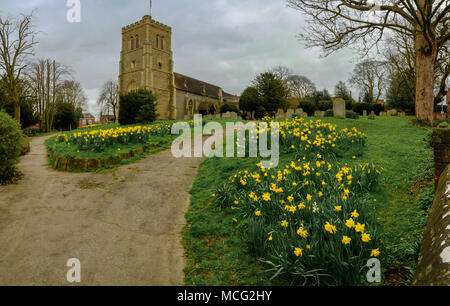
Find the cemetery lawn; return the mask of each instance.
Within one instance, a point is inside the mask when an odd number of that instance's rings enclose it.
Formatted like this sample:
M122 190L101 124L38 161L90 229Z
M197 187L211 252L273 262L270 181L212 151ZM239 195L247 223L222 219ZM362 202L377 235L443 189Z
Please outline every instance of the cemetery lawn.
M372 163L385 169L381 175L379 185L371 195L377 199L377 217L379 224L382 242L380 259L383 271L382 285L406 285L411 282L416 266L422 238L433 196L433 159L430 144L431 130L411 125L411 117L378 117L374 120L368 120L366 116L356 120L349 119L319 118L323 121L336 124L338 129L355 127L367 135L367 144L363 155L355 160L340 160L349 164ZM281 280L270 281L267 274L261 273L266 267L249 255L246 244L240 239L232 214L231 208L221 211L212 204L211 189L224 182L239 170L255 170L260 159L250 158L208 158L202 163L191 191L191 204L186 215L187 224L183 230L183 240L187 257L185 272L185 285L291 285L285 281ZM280 155L280 166L293 159L291 154Z

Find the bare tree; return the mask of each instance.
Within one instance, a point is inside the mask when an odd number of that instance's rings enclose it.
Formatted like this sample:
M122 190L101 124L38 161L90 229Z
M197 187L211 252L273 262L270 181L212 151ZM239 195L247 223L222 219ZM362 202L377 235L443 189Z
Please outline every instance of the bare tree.
M378 101L385 87L386 83L386 78L387 72L386 67L386 63L381 61L371 60L365 60L355 65L351 78L350 78L349 82L357 87L363 92L368 94L372 102Z
M284 83L286 84L288 77L292 75L293 73L293 71L289 68L285 66L281 65L279 65L277 66L272 68L267 71L267 72L271 73Z
M292 75L287 78L287 85L290 90L290 96L293 98L299 99L303 99L307 97L312 96L316 90L316 86L315 85L310 79L305 76L299 75Z
M411 37L400 33L395 33L392 37L388 39L388 43L386 45L384 54L387 60L388 68L390 72L391 81L399 76L406 82L408 87L415 91L416 79L416 74L415 55L414 44Z
M64 81L62 77L70 75L70 69L67 67L51 59L42 59L30 65L30 68L27 74L29 82L36 100L37 105L36 108L39 115L40 129L46 132L50 131L53 125L54 116L57 98L59 94L62 85Z
M382 41L385 34L389 32L397 32L413 38L414 42L416 68L416 87L415 99L416 117L430 122L434 121L433 106L434 99L435 63L437 54L442 47L448 46L450 39L450 4L448 0L324 0L320 1L314 0L287 0L288 6L303 12L307 17L306 33L300 36L306 41L308 46L322 46L327 54L339 49L359 42L361 50L365 52Z
M65 80L60 86L58 92L58 99L60 102L72 104L75 108L79 108L84 109L87 107L87 97L80 83L76 81L72 80Z
M118 92L118 85L116 81L108 81L103 85L98 101L98 105L101 107L102 111L106 111L107 112L112 111L114 118L114 122L118 123L117 122L117 113L119 101Z
M32 26L32 15L22 15L21 18L6 17L6 18L0 17L0 68L5 75L5 90L10 97L14 104L14 116L16 120L20 122L20 89L23 85L22 74L27 66L25 60L29 55L33 55L33 50L34 46L37 42L35 40L35 33Z
M408 87L412 89L415 93L416 73L416 52L414 49L414 42L412 37L399 33L394 33L387 41L384 53L390 68L390 74L396 77L399 75L407 82ZM441 102L442 98L446 95L447 89L449 85L450 65L450 53L449 46L444 45L438 50L434 67L435 73L435 80L434 84L435 92L435 103Z

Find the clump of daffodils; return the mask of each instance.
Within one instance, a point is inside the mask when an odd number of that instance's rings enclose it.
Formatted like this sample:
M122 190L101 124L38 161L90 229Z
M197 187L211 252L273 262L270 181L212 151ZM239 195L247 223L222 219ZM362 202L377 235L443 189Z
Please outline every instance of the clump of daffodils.
M336 163L337 149L345 145L349 151L361 149L365 143L365 135L354 128L337 131L336 126L318 121L304 122L301 118L280 123L281 142L287 150L295 150L298 154L298 158L275 169L266 169L257 164L255 170L240 171L231 177L226 185L215 190L220 196L213 201L222 207L233 207L233 211L235 223L244 225L239 227L247 236L252 249L259 248L257 254L264 254L264 262L268 263L278 275L287 274L300 283L347 285L357 284L361 277L361 269L366 265L368 258L379 256L381 252L372 210L377 203L367 198L367 193L376 186L380 171L373 165L367 164L351 165ZM260 223L264 226L253 226Z

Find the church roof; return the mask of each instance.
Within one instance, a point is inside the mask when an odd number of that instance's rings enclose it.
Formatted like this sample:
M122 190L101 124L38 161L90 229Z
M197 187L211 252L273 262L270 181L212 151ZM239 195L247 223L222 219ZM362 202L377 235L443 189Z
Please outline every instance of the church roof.
M221 89L220 87L198 80L178 73L174 73L175 82L175 86L177 89L200 95L204 95L218 99L219 99L219 93Z

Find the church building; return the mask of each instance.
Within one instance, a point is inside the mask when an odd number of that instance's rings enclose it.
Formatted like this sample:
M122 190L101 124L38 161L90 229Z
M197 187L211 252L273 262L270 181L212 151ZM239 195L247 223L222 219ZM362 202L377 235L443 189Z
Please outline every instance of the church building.
M238 106L239 97L225 92L220 87L174 72L174 65L172 47L172 31L170 27L156 21L146 14L140 21L122 28L122 48L120 61L119 84L119 94L143 88L153 91L158 97L157 111L160 119L174 119L183 120L192 119L195 114L215 114L224 103Z

